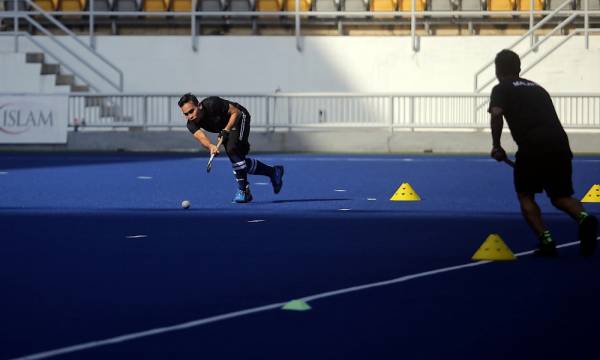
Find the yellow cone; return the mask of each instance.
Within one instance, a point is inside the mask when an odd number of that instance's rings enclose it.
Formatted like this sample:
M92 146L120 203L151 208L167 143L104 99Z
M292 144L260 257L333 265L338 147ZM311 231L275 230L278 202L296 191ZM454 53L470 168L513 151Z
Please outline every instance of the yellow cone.
M487 238L477 251L475 253L472 258L472 260L490 260L494 261L517 260L513 253L510 249L504 242L498 234L490 234Z
M412 187L410 184L406 183L402 183L395 193L390 199L392 201L420 201L421 199L420 197Z
M594 184L587 193L582 199L581 201L584 202L600 202L600 184Z

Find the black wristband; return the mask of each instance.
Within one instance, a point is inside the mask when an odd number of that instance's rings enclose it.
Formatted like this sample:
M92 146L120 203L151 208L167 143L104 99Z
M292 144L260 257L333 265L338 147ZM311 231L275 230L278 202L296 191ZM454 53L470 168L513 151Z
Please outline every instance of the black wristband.
M230 131L228 130L222 129L219 136L220 137L222 138L222 142L225 143L228 141L228 136L229 138Z

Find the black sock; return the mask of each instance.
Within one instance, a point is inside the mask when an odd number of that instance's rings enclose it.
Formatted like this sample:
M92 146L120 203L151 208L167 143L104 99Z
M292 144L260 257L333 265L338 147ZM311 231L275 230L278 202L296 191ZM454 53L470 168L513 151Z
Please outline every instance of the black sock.
M586 212L580 212L577 216L577 220L578 224L580 224L590 215Z
M546 230L539 236L539 239L542 244L545 245L551 244L553 241L550 231Z
M245 159L248 171L249 174L266 176L271 177L274 175L274 168L265 164L260 161L254 159L248 158Z

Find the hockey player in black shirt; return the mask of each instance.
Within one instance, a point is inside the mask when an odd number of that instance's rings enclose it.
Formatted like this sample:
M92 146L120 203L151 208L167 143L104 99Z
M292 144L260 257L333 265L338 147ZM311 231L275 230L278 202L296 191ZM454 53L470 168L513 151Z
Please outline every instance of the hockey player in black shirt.
M580 251L582 255L589 256L593 254L597 245L597 236L598 220L592 215L587 213L579 200L573 197L572 174L572 154L567 136L559 120L549 94L539 85L531 81L519 77L520 69L520 60L517 54L509 50L503 50L495 57L496 76L500 82L492 90L489 109L491 115L492 147L491 156L498 161L506 160L506 154L500 142L504 118L518 147L514 169L514 184L520 205L522 214L539 239L539 247L535 253L542 256L557 256L556 246L549 231L544 224L539 206L535 200L535 194L545 191L554 206L566 213L578 222L579 228Z
M270 177L275 194L279 193L282 187L284 170L283 166L269 166L257 160L246 157L250 148L248 140L250 129L250 114L244 107L239 104L214 96L206 98L200 102L194 95L187 93L180 98L178 104L187 120L187 128L200 143L204 147L212 154L219 154L219 150L203 132L206 131L219 134L233 168L238 188L233 200L237 203L247 203L253 199L247 178L248 173Z

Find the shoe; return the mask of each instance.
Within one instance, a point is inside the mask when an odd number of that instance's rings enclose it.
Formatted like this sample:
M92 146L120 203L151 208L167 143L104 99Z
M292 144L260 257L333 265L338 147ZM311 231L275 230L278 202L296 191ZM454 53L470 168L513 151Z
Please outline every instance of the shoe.
M544 243L545 242L540 242L538 249L534 250L533 254L534 256L543 257L557 257L558 253L554 242Z
M597 246L598 237L598 221L596 217L591 215L586 216L579 225L579 229L580 251L581 255L585 256L589 256L593 255L595 251Z
M274 167L274 173L271 179L272 184L274 193L277 194L279 193L283 184L284 167L279 165L275 166Z
M234 197L233 202L238 203L246 203L252 201L253 199L249 186L248 188L247 186L245 190L239 189L236 193Z

